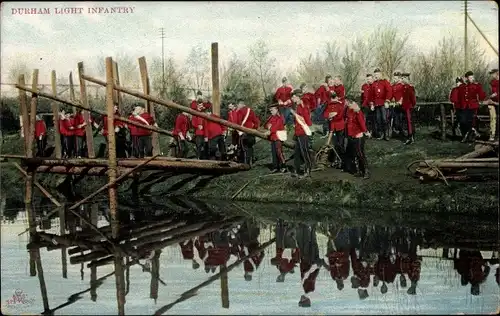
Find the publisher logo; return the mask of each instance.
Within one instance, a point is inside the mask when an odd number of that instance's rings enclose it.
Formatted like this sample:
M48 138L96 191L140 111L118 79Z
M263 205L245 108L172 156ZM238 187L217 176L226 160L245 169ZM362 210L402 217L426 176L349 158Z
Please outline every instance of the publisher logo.
M12 308L18 306L24 305L25 306L29 306L33 304L34 302L34 298L29 298L29 296L20 289L16 289L13 294L11 298L6 300L6 306Z

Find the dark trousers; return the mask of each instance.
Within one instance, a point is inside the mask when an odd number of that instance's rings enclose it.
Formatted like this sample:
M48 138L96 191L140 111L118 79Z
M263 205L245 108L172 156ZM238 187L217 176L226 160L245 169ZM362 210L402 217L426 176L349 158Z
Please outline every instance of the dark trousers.
M211 160L217 160L217 150L220 154L219 160L226 160L226 150L224 137L221 135L219 135L211 139L209 139L208 146L208 158Z
M231 133L231 145L237 146L239 141L239 136L238 131L234 130Z
M294 159L294 168L296 173L298 173L302 164L306 165L305 166L305 173L309 173L312 169L312 165L311 160L309 154L308 146L309 139L307 135L302 135L300 136L295 136Z
M132 155L136 158L143 158L146 156L152 156L152 147L151 136L147 135L143 136L132 136Z
M461 133L464 138L466 134L472 130L474 119L474 110L470 109L462 109L459 117L458 117L460 128Z
M203 160L208 158L207 157L206 144L204 140L204 136L202 135L196 135L195 138L195 142L197 159Z
M364 114L366 119L366 123L368 131L373 132L375 128L375 111L372 111L370 107L363 107L362 110Z
M86 140L85 136L75 136L76 146L76 156L80 157L84 157L84 153Z
M462 109L455 109L455 116L454 123L452 129L453 127L453 135L455 135L455 132L458 127L459 129L460 123L459 119L462 115Z
M44 157L47 144L47 137L45 136L43 136L42 139L37 139L37 148L36 157Z
M120 137L116 137L115 139L116 143L116 157L119 158L127 158L125 139ZM134 146L134 140L138 141L136 140L137 136L132 136L132 155L137 158L139 156L134 156L134 148L138 148ZM109 157L109 142L107 137L105 138L106 144L106 157Z
M352 137L348 137L348 141L347 145L345 165L345 170L352 173L356 172L355 167L355 160L358 159L359 172L364 175L368 168L367 161L364 150L364 145L365 141L364 137L356 138Z
M177 136L175 136L176 145L175 150L175 157L178 158L187 158L187 157L189 150L187 143L187 142L184 138L184 140L181 139Z
M375 126L375 130L378 137L385 136L386 136L387 128L388 124L387 123L388 116L387 118L387 110L383 105L379 106L375 106L375 121L376 122Z
M252 165L253 161L254 154L254 150L253 146L256 144L255 136L247 134L244 134L240 136L241 153L240 151L240 162Z
M345 149L344 151L345 145L345 138L344 131L332 131L332 139L334 148L337 153L340 157L341 161L337 161L340 159L335 154L334 156L334 161L341 163L343 159L345 154Z
M405 116L405 110L403 110L401 106L395 106L397 107L393 107L389 108L389 122L391 126L392 130L397 131L400 133L403 131L403 126L406 121Z
M61 135L62 147L62 152L63 156L68 158L73 156L74 153L73 136L65 136Z
M271 144L272 161L273 169L279 170L285 167L285 161L286 161L284 156L282 146L282 142L280 141L272 141Z
M408 133L408 137L410 137L414 135L415 131L414 122L412 118L413 110L414 109L401 109L404 116L405 121L407 126Z

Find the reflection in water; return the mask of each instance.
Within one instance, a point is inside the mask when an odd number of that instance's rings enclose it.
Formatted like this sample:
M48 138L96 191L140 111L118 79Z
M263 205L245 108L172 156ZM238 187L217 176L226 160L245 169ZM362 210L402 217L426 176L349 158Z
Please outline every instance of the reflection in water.
M425 261L430 255L423 249L438 245L454 249L451 258L458 282L472 297L483 296L489 301L482 312L493 312L497 306L494 298L498 290L486 285L491 269L495 271L495 282L499 285L498 260L484 252L498 249L495 226L477 226L484 238L466 236L452 223L435 221L432 228L414 224L406 226L403 220L384 225L380 222L369 225L347 224L342 218L321 222L306 222L277 219L269 215L264 222L238 214L221 212L221 206L191 199L171 202L183 209L171 206L168 211L156 211L137 206L129 218L128 225L122 228L120 245L125 262L125 290L127 297L134 294L133 267L139 265L142 279L149 275L149 297L156 303L146 311L140 309L133 313L207 313L214 310L200 310L196 302L203 302L214 307L219 302L232 313L242 313L230 304L230 298L245 307L245 314L266 313L260 306L267 300L272 301L270 309L295 301L295 307L310 307L311 313L333 313L343 304L355 306L352 310L367 308L370 313L386 313L392 311L374 306L382 298L405 294L408 298L425 296L426 313L445 313L461 309L450 305L453 299L462 300L461 294L443 296L440 301L422 294L421 276L428 273L433 280L450 273L444 270L425 268ZM72 294L63 302L48 298L51 309L44 314L69 313L68 306L81 304L88 292L92 301L102 302L108 307L99 313L116 314L115 293L100 288L112 282L114 272L97 274L97 270L106 271L114 262L113 250L105 238L79 222L76 218L69 216L66 220L70 233L58 235L49 231L39 232L39 239L28 244L28 249L47 248L51 256L57 248L68 252L71 265L85 265L90 271L90 287ZM7 274L15 265L2 270L2 303L7 302L17 285ZM262 297L256 298L245 284L262 283L267 274L275 285ZM220 284L219 301L205 295L209 291L204 289L216 281ZM184 263L182 273L179 265L172 265L172 252L177 247ZM101 217L100 230L104 236L110 235L111 229L106 220ZM195 276L202 281L191 288L192 281L181 278ZM59 231L58 225L45 222L43 227ZM6 257L2 248L2 266L13 258ZM140 305L144 303L128 299L126 305ZM331 293L324 297L324 288L329 283ZM22 232L22 226L15 230L10 228L8 234ZM453 238L443 232L453 229L456 233ZM58 276L51 275L47 282L57 282ZM35 304L28 311L36 313L39 306ZM286 292L286 298L280 298L276 291ZM446 248L442 255L447 258L450 250ZM338 309L339 314L350 313L345 309ZM173 275L164 272L170 269L177 271ZM243 299L238 297L239 290L245 293ZM322 275L328 275L327 283L323 282ZM280 313L297 313L292 309ZM160 292L160 283L166 290ZM475 229L470 225L465 231ZM3 283L8 283L11 288L6 288ZM395 305L392 312L398 312Z

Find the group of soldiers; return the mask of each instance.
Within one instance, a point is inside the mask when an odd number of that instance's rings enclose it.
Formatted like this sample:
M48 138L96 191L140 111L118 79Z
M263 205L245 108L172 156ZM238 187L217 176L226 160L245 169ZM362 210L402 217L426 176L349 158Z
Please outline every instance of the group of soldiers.
M480 106L480 102L485 102L488 106L490 117L490 135L489 140L494 141L497 136L496 130L498 125L498 116L497 116L499 101L498 97L499 83L499 72L497 68L490 71L492 78L490 82L490 94L487 95L480 84L475 81L473 71L468 71L462 76L456 77L456 86L451 90L449 98L453 105L454 113L456 117L455 124L453 127L454 134L458 129L458 133L462 138L462 142L469 142L479 135L477 128L477 114Z
M276 223L275 232L276 236L275 255L269 262L277 269L276 283L284 283L287 275L292 274L299 268L303 292L298 303L302 308L311 306L310 293L315 291L316 279L321 269L327 269L338 290L342 291L349 279L352 288L356 290L359 298L363 300L369 297L369 290L371 286L376 289L381 283L380 292L385 295L388 291L388 285L398 282L400 287L405 289L409 295L415 295L420 278L422 257L417 254L417 247L422 246L425 241L426 233L422 230L368 226L356 228L342 228L331 225L327 228L329 237L326 255L321 254L317 241L318 226L299 223L292 223L280 220ZM252 282L252 275L261 265L265 256L258 240L260 230L256 224L248 222L230 230L209 234L185 241L180 243L183 258L192 262L192 269L198 269L202 264L206 273L215 273L218 266L227 265L232 255L243 261L244 279ZM489 275L490 267L477 250L473 252L461 250L454 260L454 267L460 276L462 286L471 285L471 295L480 295L480 286ZM496 274L498 284L498 270Z

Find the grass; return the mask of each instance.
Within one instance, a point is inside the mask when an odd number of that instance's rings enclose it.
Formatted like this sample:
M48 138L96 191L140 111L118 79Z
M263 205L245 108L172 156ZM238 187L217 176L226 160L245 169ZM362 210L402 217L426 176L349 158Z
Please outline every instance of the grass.
M443 158L454 158L473 151L473 145L447 141L443 142L433 137L433 129L423 128L417 131L416 143L405 147L400 140L383 141L369 139L365 147L372 178L366 180L360 179L333 169L313 172L312 177L298 180L287 174L269 175L266 164L270 163L270 149L267 141L259 141L256 145L257 162L252 170L236 174L223 176L209 180L196 179L192 181L187 181L188 175L176 176L153 186L149 193L154 199L160 200L165 196L182 194L202 199L230 200L236 191L246 184L250 183L235 198L240 201L257 201L269 203L281 203L290 202L289 211L298 207L296 203L316 205L328 205L324 208L372 211L398 211L444 213L497 214L498 206L498 182L449 182L449 187L441 182L423 184L407 173L406 165L415 160ZM22 200L23 186L19 186L22 180L17 170L2 165L2 190L11 198L15 197ZM104 184L106 180L93 177L82 181L74 189L84 196ZM65 178L60 175L37 175L38 180L48 187L53 187ZM19 139L10 138L2 152L15 153ZM119 187L120 199L129 199L128 182ZM168 137L160 137L161 147L165 153L169 141ZM313 146L318 149L325 140L315 139ZM290 156L291 150L285 150L285 156ZM181 179L186 179L186 184L182 186ZM96 144L102 141L96 136Z

